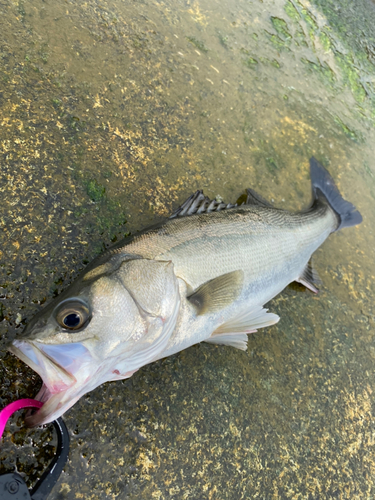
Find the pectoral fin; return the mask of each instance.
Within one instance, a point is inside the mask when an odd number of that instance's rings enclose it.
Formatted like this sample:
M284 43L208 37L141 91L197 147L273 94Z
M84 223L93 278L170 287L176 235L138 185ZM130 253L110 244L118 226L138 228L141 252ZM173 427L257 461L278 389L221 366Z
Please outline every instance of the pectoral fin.
M318 285L322 283L322 282L319 276L315 270L312 265L312 260L310 259L303 272L299 278L296 281L300 283L310 290L315 293L318 293L319 290L316 285Z
M211 312L215 312L220 310L234 302L238 297L242 289L243 281L243 271L237 270L220 276L205 283L198 288L194 293L187 297L191 304L192 304L196 307L198 315L200 315Z
M247 347L247 334L256 332L258 328L262 328L277 323L280 319L278 315L269 312L261 306L255 306L254 308L245 311L236 317L225 323L216 330L213 333L210 338L205 341L211 343L229 345L245 351Z

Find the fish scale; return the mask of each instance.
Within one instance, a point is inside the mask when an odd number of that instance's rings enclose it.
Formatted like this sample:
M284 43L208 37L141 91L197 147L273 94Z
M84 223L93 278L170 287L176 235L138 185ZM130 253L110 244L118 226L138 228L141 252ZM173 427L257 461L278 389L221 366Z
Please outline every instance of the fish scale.
M270 208L261 208L254 214L254 207L234 209L229 213L224 211L182 219L173 219L167 222L167 227L163 227L162 236L157 230L135 237L126 247L127 251L150 259L170 260L174 263L176 275L182 277L192 288L196 288L209 279L236 269L243 269L252 278L292 259L296 263L295 268L296 273L306 264L310 257L337 225L337 218L327 205L322 205L312 212L297 214Z

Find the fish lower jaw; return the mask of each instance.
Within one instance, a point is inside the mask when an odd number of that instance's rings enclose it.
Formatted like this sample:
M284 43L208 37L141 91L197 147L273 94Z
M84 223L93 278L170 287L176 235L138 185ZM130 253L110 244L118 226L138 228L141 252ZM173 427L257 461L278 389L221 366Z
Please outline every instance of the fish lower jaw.
M42 387L38 393L35 397L35 399L39 401L44 403L50 399L53 395L44 382L42 386Z
M34 410L29 410L26 415L25 422L28 427L34 427L49 423L58 418L74 404L78 400L80 396L74 397L75 396L69 397L67 394L68 391L64 391L52 393L45 383L43 383L42 387L35 397L35 399L44 403L42 407L36 411Z
M26 424L30 427L33 427L39 424L39 410L30 409L26 412L25 419ZM51 392L45 383L43 383L42 387L34 398L36 400L45 403L53 396Z

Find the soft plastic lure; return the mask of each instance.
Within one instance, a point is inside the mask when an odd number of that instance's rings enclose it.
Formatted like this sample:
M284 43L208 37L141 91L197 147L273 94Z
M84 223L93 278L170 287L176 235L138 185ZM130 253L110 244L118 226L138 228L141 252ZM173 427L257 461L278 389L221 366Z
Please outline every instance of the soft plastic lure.
M29 491L23 478L17 473L13 472L0 475L0 496L1 500L42 500L46 499L58 479L67 460L69 451L69 435L65 424L61 418L52 422L56 430L58 440L55 456L41 477L30 491ZM21 409L34 407L39 408L43 406L42 402L31 399L22 399L14 402L5 407L0 413L0 439L1 439L6 423L13 413Z
M10 417L11 417L13 413L21 409L33 407L39 408L43 406L42 402L32 399L21 399L13 402L6 406L0 413L0 438L1 438L7 422Z

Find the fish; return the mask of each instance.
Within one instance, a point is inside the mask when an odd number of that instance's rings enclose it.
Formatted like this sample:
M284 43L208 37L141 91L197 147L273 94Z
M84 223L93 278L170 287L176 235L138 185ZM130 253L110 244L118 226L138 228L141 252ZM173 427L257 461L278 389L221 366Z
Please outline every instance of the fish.
M312 201L306 209L296 212L276 208L251 188L247 189L245 203L229 204L206 197L201 190L194 193L167 219L117 243L93 261L71 285L33 318L19 337L10 342L9 350L41 376L43 384L35 399L44 403L40 409L27 415L26 424L32 427L53 421L64 413L86 393L106 382L129 378L144 365L176 353L202 341L246 350L248 334L278 322L279 316L263 307L290 283L296 281L317 293L318 278L311 262L312 253L335 231L362 223L362 216L354 206L343 198L329 173L315 158L310 158Z

